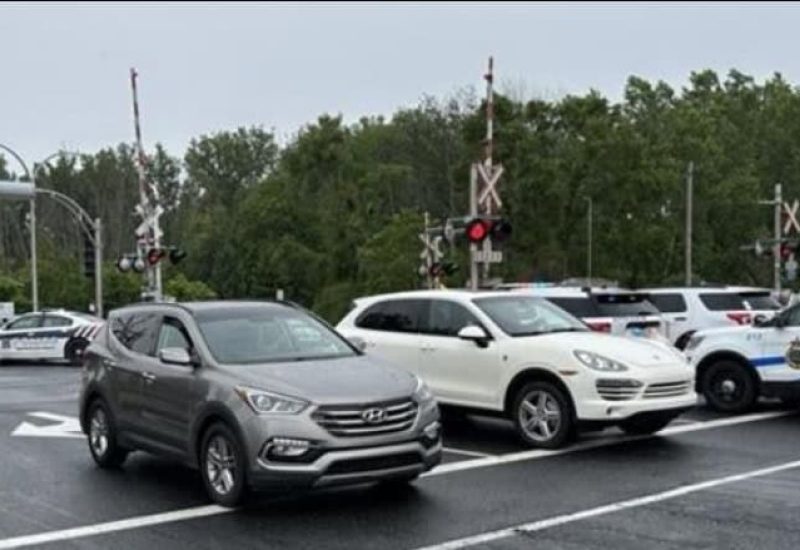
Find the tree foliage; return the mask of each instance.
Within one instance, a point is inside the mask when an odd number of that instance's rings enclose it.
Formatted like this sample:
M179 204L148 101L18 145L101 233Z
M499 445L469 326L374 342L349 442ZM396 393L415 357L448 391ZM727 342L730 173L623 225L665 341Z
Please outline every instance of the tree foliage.
M711 71L693 72L682 90L633 76L627 82L622 100L614 103L595 91L554 100L516 100L497 94L495 159L507 169L500 184L505 214L514 226L513 237L505 246L507 261L496 271L508 280L552 280L585 275L588 200L594 205L594 274L635 286L681 281L683 265L684 181L688 163L694 162L695 194L694 266L698 278L714 282L768 284L771 264L740 251L740 246L769 235L772 212L756 203L771 196L774 183L781 182L789 199L800 195L800 92L778 74L760 83L734 69L724 78ZM166 240L187 249L189 256L180 265L168 267L168 289L181 299L271 297L281 288L288 297L336 319L358 294L405 289L417 285L422 213L428 211L433 221L466 214L469 165L481 157L485 130L483 106L469 93L442 102L426 96L416 107L400 109L390 118L366 117L348 126L340 116L323 115L299 130L290 141L280 146L272 133L254 125L194 138L180 160L158 145L148 162L148 173L165 207ZM137 181L132 148L124 144L75 159L63 157L37 170L37 184L69 194L105 223L108 261L132 250ZM40 232L43 242L42 285L49 304L88 303L92 286L78 274L81 237L73 221L60 205L41 202ZM24 204L0 204L0 292L23 300L27 283L27 230ZM107 289L114 304L136 298L137 277L108 274ZM465 244L458 243L452 257L462 268L447 284L459 287L467 275ZM0 172L11 170L0 156Z

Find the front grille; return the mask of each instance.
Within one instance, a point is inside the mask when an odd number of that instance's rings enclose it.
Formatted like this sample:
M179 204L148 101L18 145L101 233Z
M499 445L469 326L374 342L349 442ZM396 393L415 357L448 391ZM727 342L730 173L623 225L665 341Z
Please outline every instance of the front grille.
M691 381L689 380L652 384L647 387L644 393L644 398L661 398L681 396L687 394L691 389Z
M641 385L638 381L630 380L619 380L613 379L605 380L601 379L596 381L596 388L598 393L603 399L611 401L621 401L633 399L638 395Z
M312 418L321 426L333 435L355 437L394 432L405 430L412 426L418 413L418 404L409 398L397 401L359 405L349 405L321 406L313 413ZM365 412L378 408L384 412L383 418L378 421L368 422L364 416Z
M335 462L327 469L326 475L333 474L345 474L374 471L397 468L411 465L422 464L420 454L413 452L399 454L377 457L361 458L357 459L343 460Z

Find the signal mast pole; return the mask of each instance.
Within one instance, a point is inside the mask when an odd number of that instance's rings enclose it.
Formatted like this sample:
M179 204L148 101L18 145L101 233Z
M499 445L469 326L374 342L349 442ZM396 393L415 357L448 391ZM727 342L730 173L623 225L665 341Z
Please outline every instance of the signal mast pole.
M137 213L142 217L142 224L136 229L137 245L137 255L146 267L147 288L146 297L155 301L162 301L163 297L162 286L162 278L160 262L152 266L147 259L147 252L150 247L160 250L161 230L159 220L162 210L158 202L158 193L156 187L147 183L146 158L143 148L139 117L138 97L136 80L138 75L134 68L131 68L130 73L132 93L134 122L137 154L137 167L139 183L139 192L140 202L136 209Z

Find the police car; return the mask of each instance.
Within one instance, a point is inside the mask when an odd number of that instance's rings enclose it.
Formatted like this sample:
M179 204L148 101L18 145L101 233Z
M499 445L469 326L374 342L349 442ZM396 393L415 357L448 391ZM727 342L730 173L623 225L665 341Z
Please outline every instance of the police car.
M80 364L83 351L98 333L104 322L103 320L86 314L61 310L25 314L17 317L0 328L0 362L19 360L60 360L75 365Z
M800 303L781 311L770 319L758 315L753 325L746 325L702 330L697 332L690 338L686 348L686 355L696 370L697 392L703 394L711 407L720 411L737 413L746 411L752 407L760 395L780 398L786 402L797 403L800 398Z

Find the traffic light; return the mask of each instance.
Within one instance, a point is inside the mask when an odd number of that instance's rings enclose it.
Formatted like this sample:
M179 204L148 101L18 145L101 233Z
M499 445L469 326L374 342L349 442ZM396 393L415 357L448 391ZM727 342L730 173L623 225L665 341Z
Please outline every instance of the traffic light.
M780 257L783 262L788 261L791 256L795 253L795 247L789 243L783 242L780 247Z
M169 253L165 249L157 248L152 248L148 250L146 257L147 262L150 266L154 266Z
M93 279L96 273L95 268L96 268L95 259L95 247L93 241L88 235L84 235L83 254L84 275L88 278Z
M459 267L451 262L437 262L432 264L428 272L430 276L435 278L443 276L449 276L454 274Z
M478 244L484 241L487 237L491 236L492 240L499 243L507 240L510 236L512 231L512 227L510 223L503 219L479 218L474 218L465 224L465 233L467 238L471 243Z
M182 249L178 248L171 248L169 252L169 259L172 264L177 264L184 259L187 255L186 251Z

